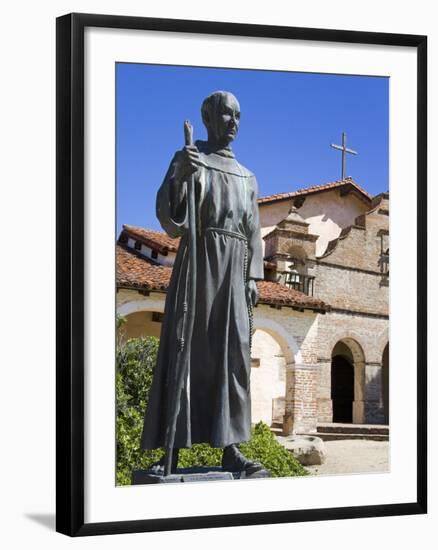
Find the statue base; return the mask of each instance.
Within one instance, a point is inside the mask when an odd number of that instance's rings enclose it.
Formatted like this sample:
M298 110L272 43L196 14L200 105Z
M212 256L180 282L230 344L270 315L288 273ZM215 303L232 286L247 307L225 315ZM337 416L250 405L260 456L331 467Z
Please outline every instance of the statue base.
M176 472L166 476L147 470L133 470L131 479L132 485L152 484L163 483L170 483L216 481L247 479L271 478L271 474L266 470L259 470L247 476L246 471L238 472L229 472L224 470L220 467L196 467L198 468L177 469Z

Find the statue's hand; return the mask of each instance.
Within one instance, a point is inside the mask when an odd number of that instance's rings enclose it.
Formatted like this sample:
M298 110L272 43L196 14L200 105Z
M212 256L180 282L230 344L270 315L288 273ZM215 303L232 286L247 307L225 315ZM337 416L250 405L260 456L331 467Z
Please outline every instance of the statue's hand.
M176 155L176 163L175 176L177 180L182 180L186 179L197 171L200 164L199 152L195 144L190 146L186 146L180 151Z
M256 284L256 282L254 279L250 279L247 284L247 291L249 299L254 307L257 304L259 296Z

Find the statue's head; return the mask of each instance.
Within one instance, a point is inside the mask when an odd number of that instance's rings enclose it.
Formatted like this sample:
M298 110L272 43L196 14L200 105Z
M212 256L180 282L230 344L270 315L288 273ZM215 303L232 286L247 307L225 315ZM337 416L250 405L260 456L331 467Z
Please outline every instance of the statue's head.
M202 118L208 133L208 141L213 144L220 147L227 147L235 138L239 129L240 119L240 106L238 101L232 93L224 91L217 91L208 96L203 102L201 108Z

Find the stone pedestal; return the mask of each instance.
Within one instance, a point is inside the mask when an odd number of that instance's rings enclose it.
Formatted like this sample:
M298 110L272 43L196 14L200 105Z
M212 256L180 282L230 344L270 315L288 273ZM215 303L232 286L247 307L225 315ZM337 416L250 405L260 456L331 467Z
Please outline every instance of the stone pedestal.
M133 470L131 480L133 485L167 483L218 481L230 481L238 479L253 479L268 478L272 475L266 470L260 470L248 476L245 472L239 472L233 473L225 471L220 467L199 467L197 468L178 469L175 473L165 476L153 472L149 470Z

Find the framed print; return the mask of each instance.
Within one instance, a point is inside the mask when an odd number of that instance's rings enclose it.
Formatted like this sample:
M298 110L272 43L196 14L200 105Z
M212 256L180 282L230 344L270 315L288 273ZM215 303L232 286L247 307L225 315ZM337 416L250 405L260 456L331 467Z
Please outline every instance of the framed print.
M426 436L426 86L427 38L422 36L71 13L57 19L57 531L72 536L201 528L426 513L427 489Z

